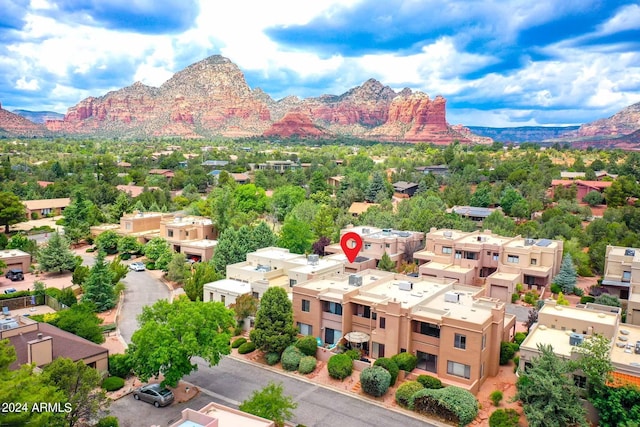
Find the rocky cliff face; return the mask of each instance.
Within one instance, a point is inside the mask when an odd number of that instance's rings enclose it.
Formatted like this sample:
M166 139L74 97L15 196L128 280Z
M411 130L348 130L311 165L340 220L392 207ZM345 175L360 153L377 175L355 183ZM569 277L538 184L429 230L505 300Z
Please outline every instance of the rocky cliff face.
M46 121L47 128L55 132L104 136L139 137L153 136L208 137L218 135L236 137L265 135L286 137L294 135L319 137L339 134L390 141L449 143L456 139L468 143L472 141L450 127L446 121L446 101L439 96L432 100L427 95L406 89L398 93L373 78L341 95L325 95L315 98L302 99L288 97L276 102L260 89L252 90L247 84L241 71L229 59L216 55L192 65L179 72L157 89L138 83L97 98L87 98L69 110L62 121Z
M599 136L604 136L608 137L626 135L633 133L640 128L640 102L625 108L607 119L602 119L582 125L577 131L576 136L580 138Z
M0 103L0 136L9 137L25 136L30 137L42 137L49 133L43 125L36 124L21 116L8 111L2 108Z

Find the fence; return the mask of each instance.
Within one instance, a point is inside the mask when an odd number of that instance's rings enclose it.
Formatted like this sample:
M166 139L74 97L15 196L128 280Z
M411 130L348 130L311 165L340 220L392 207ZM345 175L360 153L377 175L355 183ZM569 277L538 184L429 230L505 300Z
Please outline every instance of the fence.
M43 302L41 297L33 296L24 296L0 300L0 306L6 307L10 310L15 310L27 308L40 305L47 305L53 309L59 311L68 308L66 305L60 302L55 298L46 294Z

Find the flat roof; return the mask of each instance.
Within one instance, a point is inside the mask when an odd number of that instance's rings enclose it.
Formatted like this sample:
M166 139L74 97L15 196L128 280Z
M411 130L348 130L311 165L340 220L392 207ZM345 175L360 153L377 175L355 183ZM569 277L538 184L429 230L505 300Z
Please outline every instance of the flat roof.
M593 324L598 324L612 326L616 325L618 322L618 318L617 314L596 310L550 304L545 304L539 311L539 318L547 314L549 315L565 317L577 321L587 322Z
M481 243L501 246L513 239L513 237L506 237L484 232L478 233L471 233L459 239L458 242L461 243L476 244ZM478 240L479 236L481 240Z
M18 249L6 249L8 250L4 250L0 251L0 258L11 258L21 256L30 256L28 253Z
M196 224L199 225L212 225L212 219L200 216L183 216L177 215L172 218L168 218L163 222L167 225L180 226L184 226Z
M433 278L417 278L405 276L400 278L393 278L371 286L361 290L358 296L353 299L371 298L375 300L399 301L403 308L409 308L421 303L426 300L433 297L438 294L451 287L455 280L445 280Z
M296 258L303 257L299 254L290 253L286 248L285 250L273 247L268 248L260 249L254 252L247 254L252 256L270 259L279 260L290 260Z
M308 263L307 258L300 258L292 259L290 262L300 265L287 269L289 271L308 274L323 270L328 269L339 267L344 265L344 263L338 260L332 259L320 259L317 264L313 265Z
M204 289L213 289L222 291L227 292L235 293L239 295L251 292L251 287L249 283L248 283L233 279L222 279L217 281L211 282L204 284Z
M497 300L484 298L494 304L488 305L481 302L474 297L480 289L473 287L457 285L451 285L425 301L413 310L413 314L429 317L433 317L434 314L440 313L439 318L446 317L470 322L480 324L485 322L492 317L491 307L501 303ZM454 294L458 294L458 301L454 302L450 301Z
M570 343L570 337L573 332L570 330L552 329L544 325L539 325L531 331L521 345L521 348L527 348L538 352L538 345L551 345L555 354L561 355L567 357L571 357L574 347Z
M217 246L218 242L219 241L215 240L201 239L203 240L198 240L190 241L186 240L180 241L180 245L184 247L191 247L206 248L213 247Z
M540 247L557 248L558 246L558 241L554 240L546 239L538 239L540 240L531 239L533 244L525 244L526 239L519 237L521 238L514 238L513 240L506 243L505 247L516 248L536 248L534 247L542 248Z
M436 230L431 230L428 234L434 237L439 237L451 240L456 240L467 235L468 233L457 230L451 229L438 229Z
M627 324L620 324L616 334L612 340L611 360L613 364L634 367L640 375L640 354L636 354L634 350L635 350L636 343L640 342L640 326Z
M465 273L475 268L471 267L466 268L458 265L441 263L433 261L423 265L425 269L429 268L430 269L445 271L449 271L457 273Z

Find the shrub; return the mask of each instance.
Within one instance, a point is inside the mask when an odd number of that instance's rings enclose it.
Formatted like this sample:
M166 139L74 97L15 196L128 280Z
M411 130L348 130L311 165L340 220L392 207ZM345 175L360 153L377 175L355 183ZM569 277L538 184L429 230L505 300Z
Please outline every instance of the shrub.
M129 354L125 353L126 354L114 354L109 356L108 361L108 371L111 376L116 377L126 378L131 375L132 371L132 366Z
M443 386L441 380L435 377L427 375L419 375L417 379L417 380L424 388L431 389L438 389L443 388Z
M531 290L525 294L524 301L526 303L531 305L535 305L537 302L539 298L539 293L535 290Z
M416 367L418 361L416 356L410 353L404 352L393 356L392 359L397 365L400 369L409 372L413 371Z
M265 356L266 363L270 366L272 366L276 364L280 361L281 355L277 352L267 352Z
M327 367L329 374L332 378L341 380L351 375L353 370L353 359L345 353L331 356L327 363Z
M515 374L516 373L519 367L520 356L515 356L513 360L515 365L513 370Z
M374 367L365 368L360 375L360 383L364 392L375 397L379 397L385 394L389 388L391 379L391 374L384 368L380 366L372 366Z
M113 416L107 416L101 419L100 419L96 425L96 427L119 427L119 422L117 417Z
M109 392L121 389L124 385L125 382L124 379L116 376L112 376L104 379L102 383L102 388Z
M294 371L298 369L301 360L304 355L300 349L293 345L291 345L285 349L282 355L281 360L283 369L289 371Z
M153 262L147 262L146 265L146 269L149 270L155 270L156 268L155 263Z
M300 359L300 360L298 368L298 372L305 375L310 373L314 371L316 367L317 361L315 357L313 356L305 356Z
M132 255L129 253L122 253L120 256L122 260L127 260L131 259Z
M503 392L499 390L494 390L489 396L489 398L492 402L494 406L499 406L503 398Z
M350 349L350 350L345 351L344 355L345 354L353 360L359 360L360 358L360 353L359 351L354 349Z
M240 337L233 341L231 347L233 348L237 348L241 346L243 344L247 342L247 339L243 337Z
M498 409L492 413L489 419L489 427L517 427L519 422L519 415L516 410L512 409Z
M500 359L499 361L500 365L504 365L508 364L510 360L514 357L516 350L514 344L516 345L518 344L506 342L501 342L500 353Z
M238 347L238 353L241 354L247 354L252 352L255 351L256 347L255 343L251 342L245 342Z
M572 291L573 294L580 297L584 296L584 291L583 289L576 286L575 286Z
M513 293L511 296L511 303L515 303L520 299L520 295L517 293Z
M527 335L527 333L523 332L517 332L514 337L514 342L518 344L519 345L526 339Z
M595 297L587 295L580 297L580 302L581 304L592 303L595 301Z
M517 293L519 293L523 292L524 288L524 285L522 283L518 283L515 285L515 289Z
M418 391L424 388L420 382L416 381L406 381L400 385L396 391L395 398L396 401L400 406L407 407L409 403L409 399Z
M399 368L397 364L391 359L382 357L376 360L373 366L380 366L385 369L389 372L391 376L391 380L390 384L391 386L396 383L399 372Z
M317 341L315 337L309 335L298 339L295 345L304 355L309 356L315 356L317 349Z
M91 253L95 252L96 249L94 247L90 247L86 249L86 253Z
M421 414L428 415L435 415L449 422L455 423L461 426L465 426L472 422L477 416L479 408L477 399L468 391L454 386L451 386L440 389L425 389L417 391L409 400L409 408Z
M561 292L562 292L562 287L559 285L555 283L553 283L552 285L551 283L550 289L552 293L553 294L557 294Z

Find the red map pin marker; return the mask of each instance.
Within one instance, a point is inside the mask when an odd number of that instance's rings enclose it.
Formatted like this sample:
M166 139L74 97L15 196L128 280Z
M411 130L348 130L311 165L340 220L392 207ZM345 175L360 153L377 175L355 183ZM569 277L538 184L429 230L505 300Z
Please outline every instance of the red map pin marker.
M340 243L342 248L350 263L353 263L361 249L363 244L362 239L357 233L353 232L348 232L343 235Z

